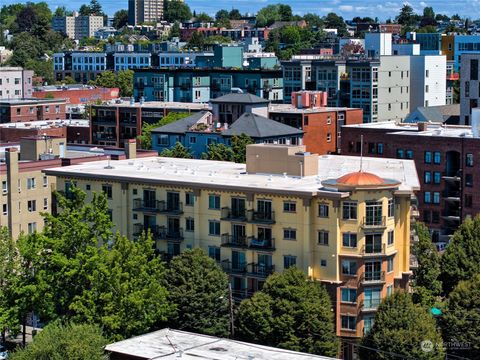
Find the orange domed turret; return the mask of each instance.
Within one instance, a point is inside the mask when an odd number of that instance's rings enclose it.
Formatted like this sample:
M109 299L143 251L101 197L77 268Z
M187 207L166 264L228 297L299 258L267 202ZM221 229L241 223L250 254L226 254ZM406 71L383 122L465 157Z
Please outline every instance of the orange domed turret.
M386 185L385 180L374 174L361 171L349 173L337 179L337 185L354 186L379 186Z

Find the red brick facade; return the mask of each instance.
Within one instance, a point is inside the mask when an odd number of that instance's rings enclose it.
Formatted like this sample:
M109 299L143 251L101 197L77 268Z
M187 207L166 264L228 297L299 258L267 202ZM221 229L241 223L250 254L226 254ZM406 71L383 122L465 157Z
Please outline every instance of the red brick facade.
M56 99L65 99L68 104L85 104L97 101L97 100L106 101L115 99L119 97L119 88L95 88L91 89L68 89L52 91L33 91L33 97L40 99L47 97L47 95Z
M62 120L66 119L66 104L64 100L53 101L49 100L43 101L29 100L24 101L0 102L0 123L23 122L47 120Z

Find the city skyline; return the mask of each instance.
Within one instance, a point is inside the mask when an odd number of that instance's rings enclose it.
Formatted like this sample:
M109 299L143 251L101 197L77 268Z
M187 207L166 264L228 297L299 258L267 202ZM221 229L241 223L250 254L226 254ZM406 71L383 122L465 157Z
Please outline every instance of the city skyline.
M350 19L356 16L364 17L369 16L373 18L377 17L381 20L395 17L404 3L408 3L413 7L415 12L422 13L424 7L431 6L435 12L445 14L450 16L457 13L462 16L468 16L472 18L480 17L480 11L474 5L478 3L478 0L470 0L471 6L466 6L461 9L459 9L457 4L439 0L422 1L418 0L412 1L390 1L382 2L374 0L324 0L320 1L304 0L292 1L294 0L260 0L254 3L248 0L238 0L234 2L227 0L219 0L214 3L205 2L200 0L185 0L191 9L197 12L205 12L213 16L219 9L226 9L237 8L243 13L254 13L265 6L280 3L289 4L292 8L294 13L301 15L312 12L323 16L330 12L334 12L342 16L346 19ZM70 10L77 10L82 4L86 4L90 1L82 0L65 1L61 0L46 0L53 12L58 6L64 6ZM120 2L109 0L101 0L100 3L107 14L112 16L116 11L128 8L128 1ZM18 2L15 0L6 0L3 4L8 5Z

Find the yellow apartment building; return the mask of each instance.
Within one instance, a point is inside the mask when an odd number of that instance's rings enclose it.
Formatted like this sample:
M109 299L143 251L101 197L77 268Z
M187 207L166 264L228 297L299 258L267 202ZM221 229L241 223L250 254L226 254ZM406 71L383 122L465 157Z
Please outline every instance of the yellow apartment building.
M269 274L295 265L314 279L325 284L334 301L337 335L347 337L360 337L372 324L374 313L380 301L397 287L406 288L410 274L410 204L412 193L420 188L413 160L367 158L327 155L306 154L304 146L293 146L258 144L247 147L247 164L157 157L116 161L109 163L104 161L45 170L46 175L56 177L57 187L68 192L72 184L87 192L87 199L102 190L107 195L114 224L121 233L134 238L146 230L151 231L159 252L169 259L188 248L201 247L229 273L235 297L243 298L260 289Z

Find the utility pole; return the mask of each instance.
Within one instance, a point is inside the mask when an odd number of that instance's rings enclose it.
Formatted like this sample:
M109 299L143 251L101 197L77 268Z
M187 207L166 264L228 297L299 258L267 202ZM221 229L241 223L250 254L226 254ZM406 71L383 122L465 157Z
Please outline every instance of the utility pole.
M230 321L230 333L232 340L234 337L234 310L233 305L234 307L233 299L231 283L228 284L229 298L229 303Z

